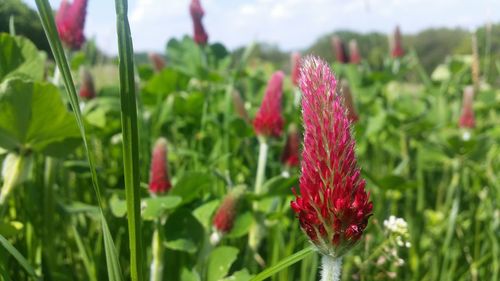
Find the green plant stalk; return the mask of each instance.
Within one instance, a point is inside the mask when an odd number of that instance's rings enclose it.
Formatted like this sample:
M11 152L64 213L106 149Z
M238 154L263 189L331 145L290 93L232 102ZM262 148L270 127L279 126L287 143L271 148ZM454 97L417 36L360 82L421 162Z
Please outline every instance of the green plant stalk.
M262 187L263 189L263 182L265 177L265 173L267 158L268 146L266 138L262 136L258 136L259 144L259 149L258 162L256 175L255 186L254 191L256 195L261 195L263 192Z
M263 271L251 279L249 280L252 281L260 281L270 277L282 270L292 265L308 256L312 253L314 252L314 247L310 246L282 260L278 263L271 267Z
M29 263L27 259L11 244L9 242L5 237L0 234L0 245L2 245L5 250L11 254L19 263L34 280L39 280L34 269L33 268Z
M160 231L161 223L157 221L156 228L153 234L151 252L152 250L152 260L150 268L150 281L161 281L163 274L163 267L164 247L162 244L162 239Z
M6 204L8 198L14 189L18 184L24 172L23 170L26 162L26 158L22 155L17 155L11 154L15 157L12 170L5 176L4 182L1 189L0 196L0 206Z
M135 281L143 280L142 275L142 247L140 205L140 180L139 147L137 112L137 104L135 92L135 84L133 54L133 48L130 29L127 15L128 1L115 0L116 11L119 55L120 88L121 110L121 120L123 140L124 179L126 195L130 253L131 279Z
M12 14L9 18L9 29L10 35L15 36L16 36L15 21L15 16L13 15Z
M53 261L54 254L53 249L54 227L54 192L55 172L56 160L50 157L46 157L45 162L44 184L43 205L43 222L44 226L43 253L43 258L47 264L50 271L52 272L55 268L55 264Z

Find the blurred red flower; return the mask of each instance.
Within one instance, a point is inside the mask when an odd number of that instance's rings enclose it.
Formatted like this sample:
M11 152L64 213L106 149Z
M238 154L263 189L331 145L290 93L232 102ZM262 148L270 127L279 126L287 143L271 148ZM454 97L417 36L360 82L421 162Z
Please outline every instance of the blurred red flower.
M155 194L159 194L164 193L169 191L172 186L169 177L168 173L167 154L167 142L165 138L159 138L155 143L152 154L151 165L150 170L149 189L151 193Z
M208 35L205 30L202 21L202 19L204 15L204 11L199 0L192 0L190 6L190 12L193 23L194 29L194 40L197 44L204 45L208 42Z
M474 87L472 86L467 86L464 90L463 95L462 108L461 115L459 121L459 127L464 128L474 128L475 126L475 118L473 108L474 91Z
M56 15L55 20L58 32L61 40L67 48L75 50L79 50L85 41L85 37L83 32L85 21L86 12L87 0L74 0L71 4L66 0L62 0L60 7Z
M278 137L281 136L284 120L283 122L281 105L284 74L282 71L277 71L272 76L268 83L264 98L253 122L254 129L257 135Z

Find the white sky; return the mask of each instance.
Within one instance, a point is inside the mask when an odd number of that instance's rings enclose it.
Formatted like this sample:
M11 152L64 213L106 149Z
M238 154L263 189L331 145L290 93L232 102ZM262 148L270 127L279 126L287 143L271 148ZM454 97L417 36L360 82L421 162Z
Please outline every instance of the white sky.
M211 42L220 42L230 48L235 48L255 40L277 44L285 50L301 49L309 46L320 36L333 30L346 29L364 32L372 31L391 32L396 24L400 25L403 33L413 33L429 27L460 27L472 29L483 24L487 21L500 22L500 0L200 0L205 10L205 16L203 20ZM168 39L192 33L192 25L188 10L190 0L129 0L129 15L135 51L163 51ZM85 32L88 38L95 37L100 48L110 54L117 54L114 1L110 0L89 0ZM54 9L58 8L61 0L49 0ZM35 7L34 0L23 0L31 6Z

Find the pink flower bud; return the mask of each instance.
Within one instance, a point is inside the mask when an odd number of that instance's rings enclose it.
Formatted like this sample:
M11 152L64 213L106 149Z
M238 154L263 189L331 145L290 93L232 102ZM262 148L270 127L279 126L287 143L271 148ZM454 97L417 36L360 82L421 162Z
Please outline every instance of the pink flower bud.
M297 167L299 164L300 155L299 157L300 150L300 136L296 126L292 124L289 130L286 142L281 158L281 162L285 165L289 167Z
M391 41L391 54L393 58L399 58L404 56L404 52L402 44L402 37L399 26L396 26L393 37Z
M153 149L151 162L150 173L149 189L151 193L155 194L159 194L164 193L170 191L171 185L168 173L167 156L167 142L165 138L159 138L156 142Z
M350 57L349 62L352 64L357 64L361 63L361 56L358 47L357 41L353 39L349 43L349 47Z
M234 90L232 93L233 102L234 108L239 117L243 119L248 122L250 122L250 120L247 111L245 107L244 101L239 92L240 91Z
M208 41L208 35L206 32L202 23L202 19L204 15L204 11L199 0L192 0L190 6L190 12L193 23L194 29L194 40L197 44L201 45L205 45Z
M332 44L335 54L337 62L344 64L348 62L346 53L346 49L344 44L340 38L341 37L335 36L333 36L332 39Z
M334 257L340 257L359 241L372 213L372 204L369 200L369 195L365 190L365 182L362 178L354 153L355 143L351 135L351 123L342 104L341 98L336 92L336 79L325 62L315 57L308 57L303 61L301 74L300 85L303 94L302 105L302 111L304 126L304 140L301 166L300 189L301 196L297 195L295 201L291 201L291 206L297 215L302 229L322 254Z
M298 86L299 82L300 68L300 63L301 57L300 53L296 52L293 52L291 58L291 77L293 85Z
M459 127L462 128L469 128L471 129L475 127L475 120L473 108L474 90L473 86L469 86L464 89L463 95L462 110L461 115L459 121Z
M221 204L217 210L213 218L212 222L214 230L223 235L231 231L233 227L236 218L238 205L240 199L243 193L244 189L240 187L236 187L238 188L233 189L230 193L225 196Z
M341 84L342 88L340 92L342 96L343 100L343 103L347 111L347 116L351 123L355 123L357 122L359 118L355 107L352 95L351 90L347 81L348 80L342 79Z
M148 56L149 59L153 65L156 72L160 72L165 66L165 61L162 56L156 53L149 53Z
M284 121L283 122L281 106L284 73L281 71L277 71L272 76L268 83L264 98L253 122L254 129L257 135L278 137L281 135Z
M82 45L85 41L85 37L83 32L85 21L86 12L87 0L74 0L71 4L66 0L62 0L60 7L56 15L55 20L58 32L61 39L65 46L71 49L76 50L80 49Z
M82 99L89 100L95 98L96 95L93 80L91 73L87 70L86 69L82 71L82 83L79 90L79 95Z

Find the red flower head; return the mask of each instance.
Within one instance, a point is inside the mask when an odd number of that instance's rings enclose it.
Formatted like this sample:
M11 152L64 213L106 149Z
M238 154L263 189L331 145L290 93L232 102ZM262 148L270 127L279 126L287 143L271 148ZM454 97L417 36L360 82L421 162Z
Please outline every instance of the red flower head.
M372 213L372 204L365 190L365 181L361 178L354 152L355 144L351 134L351 124L342 103L342 98L336 92L336 81L327 64L323 61L315 57L307 57L302 66L300 85L303 94L302 105L302 110L304 125L304 141L301 166L300 191L301 196L296 195L296 200L291 202L291 206L299 218L301 227L322 254L334 257L340 257L360 239L363 232Z
M66 1L68 0L62 0L60 7L56 15L55 20L58 32L61 39L65 46L71 49L77 50L81 48L82 44L86 41L83 32L85 21L86 12L87 0L74 0L71 4Z
M239 117L248 122L250 122L250 120L248 116L247 110L246 110L244 101L239 92L240 91L234 90L232 93L233 102L234 108Z
M89 100L95 98L96 95L92 76L88 70L84 70L83 72L82 70L82 83L80 87L79 94L79 96L83 99Z
M222 236L231 231L233 227L236 218L238 205L241 198L244 192L244 188L240 187L236 187L228 194L224 197L222 202L215 214L212 221L214 232L211 237L211 241L213 244L217 244Z
M254 129L257 135L280 137L284 122L281 114L281 107L282 91L284 75L283 71L277 71L272 76L268 83L264 98L253 122Z
M474 90L473 86L469 86L464 89L461 115L459 121L459 127L462 128L470 128L470 129L475 127L475 120L473 108Z
M194 31L194 41L198 44L203 45L207 43L208 39L208 35L206 32L202 23L202 19L204 15L204 11L199 0L192 0L190 6L190 11L191 17L193 21Z
M357 122L359 118L356 109L354 105L352 94L348 83L344 78L341 82L341 87L342 85L341 92L343 100L343 104L345 105L347 113L347 116L351 123L355 123Z
M394 32L393 39L392 37L391 44L391 54L393 58L399 58L403 56L404 54L404 52L402 44L402 38L399 26L397 26Z
M299 165L300 142L299 137L300 139L299 133L295 125L292 124L290 127L287 138L284 150L281 157L281 160L283 164L289 167L295 167Z
M165 61L162 56L156 53L149 53L148 56L149 59L153 65L156 72L160 72L165 66Z
M348 62L346 53L346 49L344 44L340 38L341 37L335 36L333 36L332 39L332 43L336 57L337 62L344 64Z
M352 64L359 64L361 61L361 57L358 46L357 41L353 39L349 43L349 49L350 57L349 62Z
M293 52L291 58L291 77L293 85L298 86L299 82L300 68L300 63L301 57L300 53L296 52Z
M168 173L167 156L167 142L165 138L159 138L156 142L153 149L151 163L150 174L149 189L151 193L156 194L164 193L170 191L171 185Z

